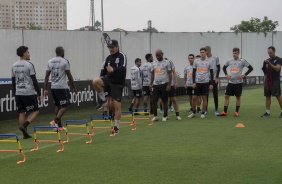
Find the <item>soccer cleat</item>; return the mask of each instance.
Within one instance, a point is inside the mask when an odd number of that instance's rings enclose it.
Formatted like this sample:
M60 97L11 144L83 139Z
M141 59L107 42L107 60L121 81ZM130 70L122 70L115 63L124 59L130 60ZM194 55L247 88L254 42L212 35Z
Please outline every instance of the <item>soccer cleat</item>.
M206 110L204 114L206 114L204 115L208 114L208 110Z
M52 120L50 123L51 127L52 126L58 127L58 124L54 121L56 120Z
M119 134L119 130L116 125L115 127L114 125L114 128L110 136L116 136L114 135Z
M20 125L19 130L23 132L23 139L33 138L31 137L33 136L31 136L27 133L27 129L25 127L21 126Z
M218 110L215 110L214 113L215 115L219 115L219 114Z
M163 115L164 111L165 110L160 110L160 114L161 112Z
M162 120L162 122L166 122L168 119L168 117L163 117Z
M197 116L193 113L192 113L187 117L189 118L193 118Z
M67 129L64 127L58 127L58 131L65 131Z
M264 118L270 117L270 114L266 112L260 117L266 117ZM280 114L280 116L281 116L281 115Z
M178 120L181 120L181 117L180 116L176 116L177 121Z
M205 114L201 114L200 118L205 118Z
M238 117L239 115L239 113L238 112L234 112L234 117Z
M152 118L152 120L153 122L158 121L158 117L156 116Z
M102 102L98 104L97 103L96 110L101 110L107 102L107 100L103 101Z
M171 105L170 107L169 105L168 110L169 108L170 112L173 112L174 111Z
M222 112L216 116L227 116L227 113L223 111L224 112Z

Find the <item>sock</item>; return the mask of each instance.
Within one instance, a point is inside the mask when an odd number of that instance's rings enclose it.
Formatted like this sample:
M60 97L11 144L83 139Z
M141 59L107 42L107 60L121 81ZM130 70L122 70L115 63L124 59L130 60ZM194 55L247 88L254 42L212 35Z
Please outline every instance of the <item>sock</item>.
M131 110L134 105L134 103L131 103L131 104L130 108Z
M236 106L236 112L240 112L239 111L240 106Z
M197 111L201 111L200 107L197 107Z
M175 112L176 116L179 116L179 112Z
M205 114L205 110L204 112L203 110L201 114Z
M98 95L101 99L102 101L106 101L104 91L100 93L98 93Z
M268 109L266 109L266 113L270 114L270 110ZM282 110L281 111L282 113Z
M104 111L103 114L103 116L107 116L107 111Z
M173 106L172 105L172 101L169 102L169 107Z
M196 110L193 110L193 114L196 114Z
M224 106L224 112L227 113L228 107L229 106Z
M164 112L164 116L162 117L167 117L168 115L168 113L166 112Z
M160 110L163 110L162 104L160 102Z
M24 128L28 128L27 127L30 123L27 119L23 125Z
M115 125L118 129L119 128L120 120L115 120Z
M58 126L58 127L62 127L62 122L61 124L60 118L57 118L56 116L55 121Z

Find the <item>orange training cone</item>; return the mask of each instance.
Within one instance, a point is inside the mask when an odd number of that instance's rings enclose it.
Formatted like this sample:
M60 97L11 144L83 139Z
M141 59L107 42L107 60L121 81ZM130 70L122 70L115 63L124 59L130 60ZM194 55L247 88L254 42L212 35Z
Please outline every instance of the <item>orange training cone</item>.
M234 127L239 128L244 128L245 127L243 123L239 123Z

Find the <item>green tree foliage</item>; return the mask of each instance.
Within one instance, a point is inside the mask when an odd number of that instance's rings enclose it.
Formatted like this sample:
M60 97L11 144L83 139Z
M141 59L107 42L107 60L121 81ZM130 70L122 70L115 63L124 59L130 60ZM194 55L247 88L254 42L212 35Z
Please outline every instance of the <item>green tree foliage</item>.
M236 25L230 28L230 30L235 32L237 35L237 33L246 32L251 32L264 33L265 37L269 31L270 32L275 31L276 27L280 25L279 24L278 21L275 21L269 20L267 16L265 16L262 20L258 18L254 18L252 17L250 21L241 21L241 24Z
M34 24L36 23L29 23L31 24L27 24L27 26L15 26L14 24L13 29L20 29L35 30L42 30L42 27L39 25Z

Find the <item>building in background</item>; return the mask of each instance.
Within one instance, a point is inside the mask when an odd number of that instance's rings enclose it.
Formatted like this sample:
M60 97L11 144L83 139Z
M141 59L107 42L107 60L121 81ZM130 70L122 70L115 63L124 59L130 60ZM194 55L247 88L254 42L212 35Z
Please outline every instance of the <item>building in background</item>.
M19 28L27 28L33 25L41 28L47 30L67 30L67 7L66 0L0 0L0 28L6 28L10 29Z

